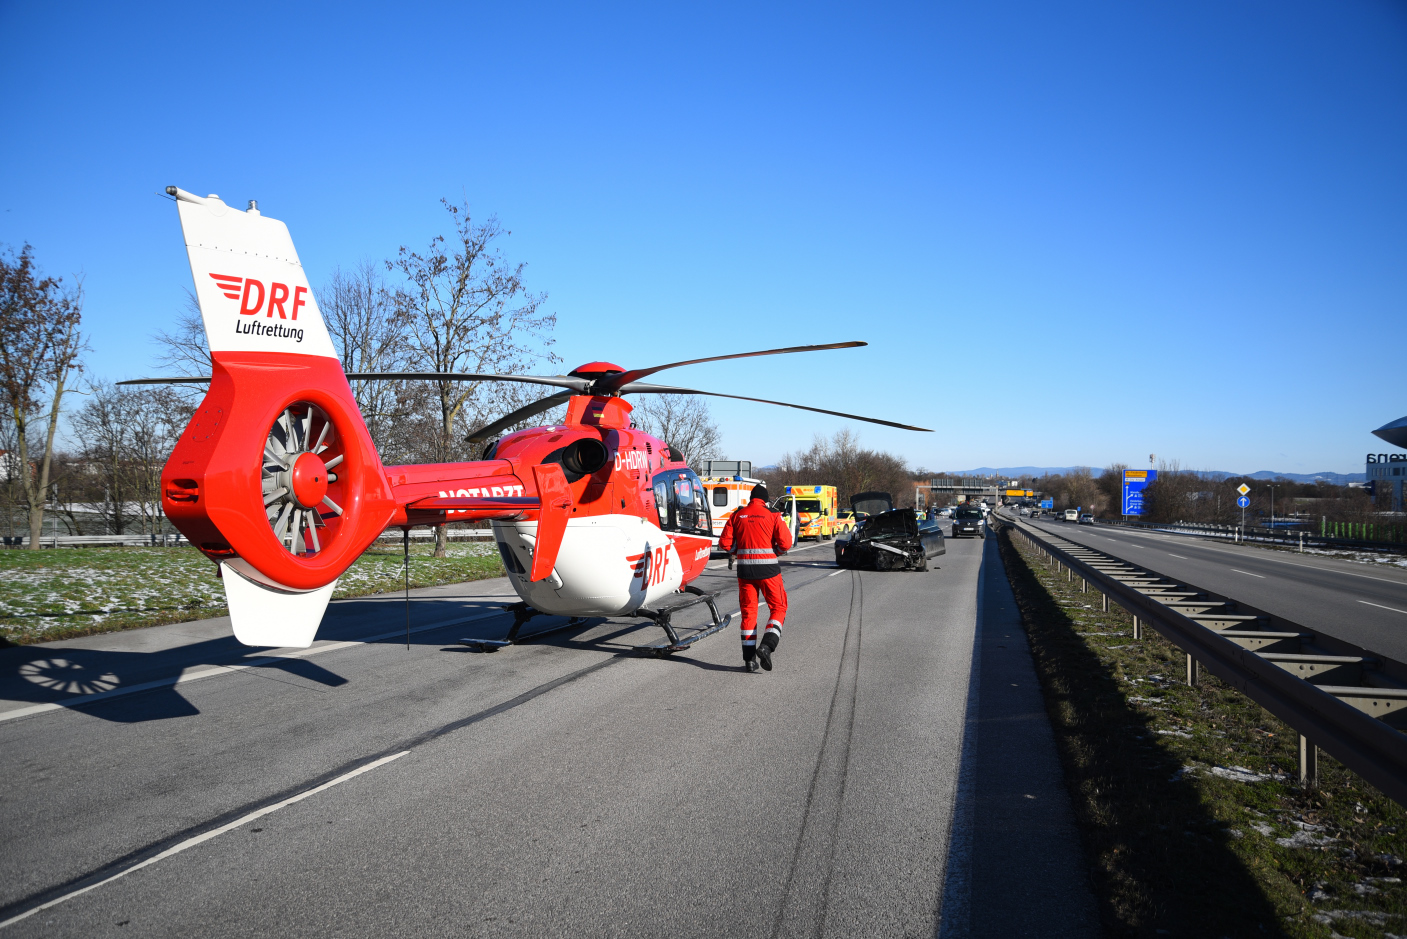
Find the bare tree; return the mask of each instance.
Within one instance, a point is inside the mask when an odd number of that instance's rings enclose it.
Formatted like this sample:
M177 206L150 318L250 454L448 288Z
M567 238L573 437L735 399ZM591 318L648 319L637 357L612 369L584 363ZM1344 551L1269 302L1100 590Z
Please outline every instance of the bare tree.
M393 371L400 367L404 357L406 320L397 313L393 295L386 285L379 264L364 260L348 271L337 267L317 296L327 327L344 369L349 372ZM394 426L408 417L406 381L351 380L351 386L373 441L385 460L394 455Z
M676 458L687 461L697 469L703 460L721 458L721 432L713 421L707 404L697 396L661 394L640 396L633 401L633 421L638 428L668 443Z
M108 381L90 382L87 402L71 419L71 430L80 448L78 471L70 490L78 489L89 501L102 506L100 511L107 531L121 535L134 521L143 533L161 531L160 474L182 428L189 422L191 412L186 400L171 389L162 387L125 390Z
M182 431L190 421L192 411L187 399L170 387L156 387L123 392L130 400L123 467L127 480L127 488L135 505L143 532L156 533L162 531L161 473Z
M212 362L202 315L197 298L187 289L185 302L170 332L160 330L152 337L159 347L154 362L165 374L189 377L208 377L212 370ZM194 408L208 390L208 384L171 385L173 393Z
M785 485L835 485L841 505L848 505L851 495L867 491L882 491L890 493L896 506L913 504L913 488L910 471L905 460L896 455L860 447L858 436L848 429L841 429L830 440L817 436L808 450L784 455L774 470L768 473L773 495L781 495Z
M31 246L25 243L18 257L11 251L0 257L0 376L0 394L13 427L29 520L29 548L38 549L43 524L44 506L49 494L54 442L67 382L80 367L79 359L86 346L79 330L82 307L82 280L66 288L61 278L43 277L34 265ZM31 440L35 421L47 421L42 444Z
M395 290L395 306L407 330L406 353L412 367L436 372L511 373L560 360L551 351L555 314L541 312L546 295L527 292L523 279L524 264L510 265L499 251L498 240L509 234L493 216L481 224L474 224L467 207L441 200L455 228L452 241L437 235L423 254L402 246L387 270L401 274L405 282ZM482 423L512 409L522 399L523 389L496 382L431 381L437 420L431 444L431 458L445 463L466 456L465 443L455 431L458 418ZM444 556L447 539L442 525L437 532L436 556Z
M97 473L103 487L102 512L107 527L113 534L122 534L126 526L130 494L127 489L128 478L122 467L126 457L131 398L109 381L90 382L90 397L71 420L72 431L81 444L83 460Z
M1123 510L1123 497L1122 493L1124 473L1128 468L1127 464L1119 463L1114 463L1104 469L1096 482L1103 496L1103 510L1105 514L1114 516L1121 515Z
M16 514L24 512L25 502L22 464L20 460L15 426L8 409L0 409L0 487L0 504L4 511L5 536L14 537Z

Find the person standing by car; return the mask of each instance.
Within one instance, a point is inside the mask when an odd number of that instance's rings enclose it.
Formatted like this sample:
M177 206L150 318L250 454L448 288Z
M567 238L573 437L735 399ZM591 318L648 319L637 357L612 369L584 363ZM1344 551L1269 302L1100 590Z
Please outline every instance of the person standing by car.
M758 483L751 491L748 505L734 512L728 519L719 539L719 548L735 555L742 620L740 626L745 671L755 672L759 667L772 671L774 653L779 643L787 607L787 598L778 557L792 547L791 531L779 514L768 507L768 493L764 485ZM759 591L768 606L769 619L760 644L756 640Z

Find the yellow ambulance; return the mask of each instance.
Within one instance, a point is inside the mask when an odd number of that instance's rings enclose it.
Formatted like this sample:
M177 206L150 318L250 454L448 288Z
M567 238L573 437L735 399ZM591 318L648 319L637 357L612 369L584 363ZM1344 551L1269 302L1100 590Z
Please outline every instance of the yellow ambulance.
M837 490L835 486L810 485L806 486L787 486L781 498L773 506L789 513L791 500L795 499L798 517L797 538L814 538L818 541L829 540L843 527L838 517L838 505Z

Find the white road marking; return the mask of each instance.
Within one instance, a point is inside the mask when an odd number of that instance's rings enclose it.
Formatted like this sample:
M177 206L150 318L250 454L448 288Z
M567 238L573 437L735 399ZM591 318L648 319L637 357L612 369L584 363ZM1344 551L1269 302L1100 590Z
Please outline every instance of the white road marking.
M40 912L49 909L186 850L283 808L294 804L404 756L411 751L403 751L369 763L316 787L269 806L254 811L223 826L185 840L143 861L112 876L42 904L0 923L0 930Z
M289 660L303 659L327 652L335 651L406 635L406 629L397 630L355 640L336 642L301 650L244 661L234 665L217 665L171 677L160 679L89 695L77 696L59 701L32 705L0 713L0 722L55 710L72 708L111 698L159 688L176 686L218 675L232 674L245 670ZM465 624L494 616L505 615L504 611L496 610L465 618L459 617L411 628L411 634Z
M1169 554L1170 556L1175 558L1187 560L1188 558L1179 555L1173 554L1170 551Z
M1359 602L1368 605L1387 610L1400 613L1407 614L1407 610L1398 609L1362 600L1357 601Z
M1237 569L1228 569L1235 572L1244 574L1262 579L1265 579L1263 575L1256 574L1249 572L1244 571Z
M832 577L844 572L844 570L842 569L834 572L831 574L825 576Z

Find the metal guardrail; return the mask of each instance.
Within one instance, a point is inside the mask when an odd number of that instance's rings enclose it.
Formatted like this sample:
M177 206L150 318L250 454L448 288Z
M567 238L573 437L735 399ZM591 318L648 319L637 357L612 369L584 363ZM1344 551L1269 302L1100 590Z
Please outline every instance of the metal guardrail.
M160 547L188 546L190 542L182 534L170 532L153 534L97 535L43 535L39 542L42 548L97 546ZM492 529L452 529L448 529L448 541L493 539ZM3 536L3 548L23 548L28 542L28 536ZM410 537L411 541L423 541L435 538L434 529L411 529ZM379 535L377 541L392 541L399 544L403 538L399 529Z
M176 532L159 533L92 535L43 535L39 540L40 547L48 548L94 546L131 546L170 547L190 544L183 536ZM21 548L28 542L28 536L3 536L3 546L7 548Z
M1347 537L1321 534L1305 528L1277 528L1231 526L1191 522L1159 523L1143 522L1118 519L1096 519L1097 524L1204 537L1236 542L1286 545L1293 547L1368 549L1393 552L1407 552L1407 541ZM1382 525L1375 527L1397 529L1397 525Z
M448 528L447 537L449 541L494 539L494 533L491 528L460 529ZM435 536L435 528L411 528L409 536L411 541L433 540ZM400 544L403 538L402 529L389 529L377 537L377 542L388 541Z
M1112 601L1134 616L1134 638L1140 638L1145 623L1187 653L1187 683L1195 684L1203 667L1295 729L1300 737L1300 783L1317 785L1317 750L1323 749L1400 804L1407 806L1407 735L1397 728L1407 728L1407 665L1210 591L1205 590L1105 553L1031 528L1028 524L994 513L992 519L1009 528L1049 561L1103 595L1105 611Z

